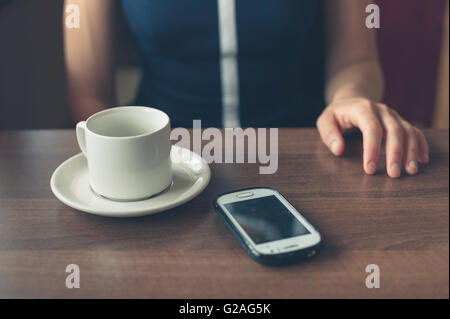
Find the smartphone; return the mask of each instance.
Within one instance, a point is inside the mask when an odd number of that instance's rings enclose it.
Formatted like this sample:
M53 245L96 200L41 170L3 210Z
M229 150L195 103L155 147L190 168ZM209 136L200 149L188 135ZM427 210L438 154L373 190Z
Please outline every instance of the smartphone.
M314 256L322 245L322 238L319 232L277 191L266 187L258 187L239 190L222 194L215 199L214 207L218 215L250 257L260 263L268 265L277 265L284 264Z

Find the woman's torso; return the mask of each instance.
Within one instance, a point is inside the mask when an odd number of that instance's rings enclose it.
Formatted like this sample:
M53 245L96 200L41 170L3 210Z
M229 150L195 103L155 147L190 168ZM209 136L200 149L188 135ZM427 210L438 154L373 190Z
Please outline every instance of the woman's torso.
M222 109L226 103L238 104L239 121L242 126L266 127L271 126L312 126L323 106L323 50L322 1L274 0L199 0L194 1L176 0L165 1L151 0L122 0L123 7L140 53L143 75L136 103L156 107L168 113L174 126L192 126L192 119L202 119L202 126L223 126ZM222 92L229 90L234 96L224 100ZM224 8L228 1L236 4L234 8ZM233 26L236 31L233 39ZM229 14L235 15L229 20Z

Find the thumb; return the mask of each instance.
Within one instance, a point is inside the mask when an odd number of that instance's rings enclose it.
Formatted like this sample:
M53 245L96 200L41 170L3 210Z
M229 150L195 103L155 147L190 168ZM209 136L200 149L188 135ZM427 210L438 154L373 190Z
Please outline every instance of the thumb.
M324 143L330 150L334 155L339 156L344 152L345 147L345 143L337 122L334 115L331 111L324 111L318 119L316 124L321 138Z

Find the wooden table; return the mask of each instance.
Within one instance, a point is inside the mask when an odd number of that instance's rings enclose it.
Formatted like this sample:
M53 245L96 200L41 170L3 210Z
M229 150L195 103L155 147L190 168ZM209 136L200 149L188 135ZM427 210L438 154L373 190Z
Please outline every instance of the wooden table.
M79 212L60 203L52 194L49 184L51 173L64 160L79 152L73 131L0 131L0 297L40 297L201 298L285 298L334 297L343 298L418 297L449 298L449 131L425 130L431 146L431 165L422 168L419 176L390 179L381 167L376 176L366 176L362 169L360 136L350 137L345 155L341 158L334 158L320 141L315 129L281 129L279 133L279 169L275 175L258 175L258 164L212 164L212 181L202 194L187 204L163 213L140 218L120 219L100 217ZM313 260L281 268L266 268L249 259L216 215L211 204L218 193L250 186L270 186L277 189L322 232L326 247ZM81 268L81 289L67 289L65 267L73 263ZM381 288L368 290L365 285L367 264L376 264L380 267Z

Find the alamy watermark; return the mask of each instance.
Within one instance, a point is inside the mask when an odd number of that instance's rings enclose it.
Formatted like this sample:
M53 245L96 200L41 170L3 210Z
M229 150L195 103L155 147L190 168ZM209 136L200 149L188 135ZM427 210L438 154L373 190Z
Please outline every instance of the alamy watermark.
M366 27L370 29L375 28L380 28L380 9L378 5L376 4L370 4L366 6L365 13L369 13L366 18L365 23Z
M76 264L68 264L66 267L65 272L70 274L66 277L66 279L65 284L67 289L80 288L80 269L78 265Z
M365 283L366 287L370 289L375 288L380 288L380 269L378 265L376 264L368 264L365 269L366 273L370 273L367 275Z
M192 150L199 155L208 163L258 163L262 164L259 168L259 174L274 174L278 169L278 128L226 128L222 130L212 127L202 130L201 125L201 120L194 120L192 132ZM177 141L176 145L181 147L180 152L184 149L191 149L191 136L190 131L185 128L174 128L171 133L170 138L173 141ZM185 157L180 156L176 157L179 161L184 161ZM202 141L208 141L202 148ZM245 161L245 154L247 154L247 161ZM247 148L245 151L245 144L247 144ZM183 154L189 156L189 153Z
M80 27L80 9L78 5L76 4L68 4L65 9L66 16L65 19L65 26L70 29L79 29Z
M77 4L71 3L66 6L65 11L66 15L65 20L65 26L70 29L80 29L80 9ZM380 7L376 4L368 4L365 9L365 12L369 14L366 17L365 24L368 29L374 28L380 28Z

